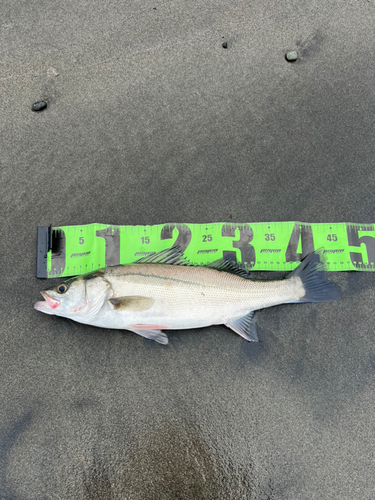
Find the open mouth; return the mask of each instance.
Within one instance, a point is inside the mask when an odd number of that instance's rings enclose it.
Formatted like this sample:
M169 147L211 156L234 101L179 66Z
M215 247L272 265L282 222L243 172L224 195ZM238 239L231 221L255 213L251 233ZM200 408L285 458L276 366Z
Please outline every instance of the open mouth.
M57 308L60 304L60 301L51 297L47 292L43 291L41 293L43 297L46 300L37 302L34 305L34 309L44 312L48 314L53 314L53 310Z

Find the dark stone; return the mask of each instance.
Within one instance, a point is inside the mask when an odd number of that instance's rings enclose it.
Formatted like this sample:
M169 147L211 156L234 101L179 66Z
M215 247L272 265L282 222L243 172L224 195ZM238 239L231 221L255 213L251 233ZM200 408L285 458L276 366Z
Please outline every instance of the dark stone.
M47 108L47 103L44 101L40 101L33 104L32 109L33 111L38 112L43 110Z

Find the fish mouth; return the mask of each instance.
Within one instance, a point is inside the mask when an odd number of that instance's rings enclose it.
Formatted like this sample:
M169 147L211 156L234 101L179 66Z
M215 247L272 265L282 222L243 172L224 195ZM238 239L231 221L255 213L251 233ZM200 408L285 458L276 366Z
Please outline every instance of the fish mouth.
M34 305L34 309L43 312L47 314L54 314L54 310L60 305L60 301L50 296L47 292L43 291L41 291L42 296L46 300L37 302Z

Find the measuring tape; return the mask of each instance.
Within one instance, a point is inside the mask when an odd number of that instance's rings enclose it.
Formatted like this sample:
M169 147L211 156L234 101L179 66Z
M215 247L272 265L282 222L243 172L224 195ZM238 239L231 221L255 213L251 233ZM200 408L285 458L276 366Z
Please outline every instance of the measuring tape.
M292 271L306 255L315 250L322 248L327 271L375 271L375 229L373 224L338 223L264 222L262 223L223 223L195 224L173 223L150 226L119 226L100 224L92 224L80 226L38 227L37 238L37 277L46 278L74 276L91 272L104 267L122 264L129 264L143 257L178 245L188 260L195 264L202 265L224 258L237 263L246 270Z

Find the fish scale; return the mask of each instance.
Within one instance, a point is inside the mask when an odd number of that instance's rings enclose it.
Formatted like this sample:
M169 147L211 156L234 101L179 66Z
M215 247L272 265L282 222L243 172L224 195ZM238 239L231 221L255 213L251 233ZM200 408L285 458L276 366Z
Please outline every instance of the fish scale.
M156 300L175 312L176 316L182 317L191 314L191 307L205 308L210 307L213 316L213 308L218 316L222 318L222 309L230 308L232 317L238 316L239 312L245 309L250 311L298 299L303 292L299 278L287 281L254 281L231 274L213 270L202 267L198 268L181 267L155 264L145 264L137 269L132 266L124 266L119 270L117 275L110 271L109 278L115 296L139 295L144 296L150 295Z

